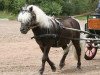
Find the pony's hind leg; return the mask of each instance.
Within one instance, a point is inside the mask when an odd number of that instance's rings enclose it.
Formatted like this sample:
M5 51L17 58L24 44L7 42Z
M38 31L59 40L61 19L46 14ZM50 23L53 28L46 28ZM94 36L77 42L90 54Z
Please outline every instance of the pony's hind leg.
M42 63L42 68L40 70L40 74L42 74L44 70L45 62L47 61L51 67L52 71L55 72L56 70L56 68L53 62L49 59L48 54L50 50L50 47L45 48L47 47L42 48L44 47L40 47L44 55L43 54Z
M81 51L80 42L77 40L72 40L72 42L76 50L77 57L78 63L77 64L77 68L80 69L81 67Z
M62 69L64 67L65 63L65 59L69 51L69 47L67 45L62 47L64 51L64 53L62 57L59 65L60 69Z

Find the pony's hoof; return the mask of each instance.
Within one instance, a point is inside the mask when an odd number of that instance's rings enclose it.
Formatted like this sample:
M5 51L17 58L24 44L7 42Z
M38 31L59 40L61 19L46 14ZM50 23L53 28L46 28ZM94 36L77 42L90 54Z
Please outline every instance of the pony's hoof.
M54 67L56 66L52 67L52 71L55 72L56 71L56 67Z
M40 75L43 75L43 69L40 69L39 71Z
M65 65L65 63L60 63L59 67L60 67L61 70Z
M81 67L79 66L77 66L77 69L81 69Z

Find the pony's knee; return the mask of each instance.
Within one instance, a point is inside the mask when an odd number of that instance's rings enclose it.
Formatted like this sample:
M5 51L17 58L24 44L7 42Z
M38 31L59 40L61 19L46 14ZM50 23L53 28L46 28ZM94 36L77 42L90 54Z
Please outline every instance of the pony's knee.
M67 54L69 51L70 46L71 48L72 43L71 42L68 44L67 45L64 49L64 54Z
M42 58L42 62L44 62L48 60L48 57L43 56Z

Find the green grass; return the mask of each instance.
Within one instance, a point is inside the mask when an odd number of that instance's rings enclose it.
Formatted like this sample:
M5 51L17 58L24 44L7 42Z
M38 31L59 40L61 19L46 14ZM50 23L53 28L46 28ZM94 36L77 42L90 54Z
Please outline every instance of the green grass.
M5 11L0 11L0 19L6 19L15 20L16 19L16 15Z
M87 20L87 16L76 16L75 18L79 19L80 20Z

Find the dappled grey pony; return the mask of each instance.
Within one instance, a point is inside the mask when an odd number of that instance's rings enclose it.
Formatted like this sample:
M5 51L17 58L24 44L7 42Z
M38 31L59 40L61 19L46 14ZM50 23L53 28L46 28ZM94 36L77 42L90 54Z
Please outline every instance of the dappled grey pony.
M30 5L28 6L22 7L22 9L19 14L18 17L18 21L21 22L21 26L20 29L21 33L26 34L31 28L33 33L34 33L34 37L39 46L43 53L42 62L42 66L40 70L40 74L42 75L44 71L45 65L46 60L49 64L52 70L52 71L56 71L56 68L54 64L49 58L48 54L49 52L51 47L62 47L62 48L64 51L64 53L61 60L59 66L61 67L59 68L63 68L65 64L65 59L67 55L69 50L68 45L70 42L71 40L76 49L77 59L78 63L77 64L77 68L80 68L81 66L81 59L80 61L81 55L81 51L80 44L79 40L75 40L70 38L80 38L80 33L78 32L73 31L65 29L68 27L78 29L80 29L79 23L75 20L70 17L63 19L59 19L59 20L53 17L48 16L38 7L34 5Z

